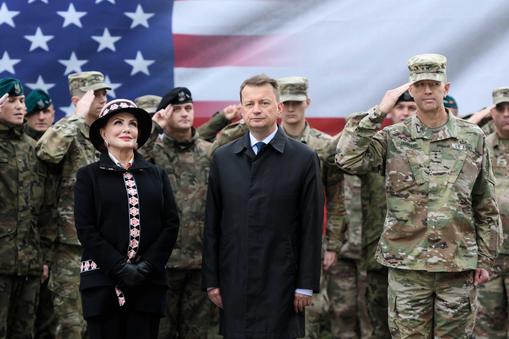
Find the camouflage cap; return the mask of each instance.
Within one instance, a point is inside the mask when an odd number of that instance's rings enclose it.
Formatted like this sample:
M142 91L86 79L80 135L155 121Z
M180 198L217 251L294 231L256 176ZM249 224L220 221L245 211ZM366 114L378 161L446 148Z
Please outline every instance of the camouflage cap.
M447 82L446 71L447 58L439 54L422 54L411 57L408 61L408 68L410 72L409 79L412 83L423 80L433 80L443 82Z
M308 99L307 92L308 86L308 82L307 78L303 77L286 77L277 79L279 90L280 98L280 102L293 101L305 101Z
M185 87L176 87L166 94L161 100L156 110L157 111L161 109L165 108L169 105L178 105L188 103L192 103L193 101L191 93L189 89Z
M509 102L509 87L501 87L503 88L498 88L494 90L493 90L492 94L493 100L493 104L496 105L500 103L507 102Z
M148 112L149 114L157 112L157 108L162 99L162 97L154 95L143 95L145 96L141 96L134 99L135 104L140 108L141 108Z
M9 96L20 96L24 94L24 89L22 84L21 84L20 80L13 78L7 77L9 78L0 78L0 97L7 93L8 93Z
M27 96L25 100L27 111L27 115L43 110L49 107L52 103L50 96L44 91L39 89L35 89L30 92Z
M81 90L82 92L86 92L90 90L94 91L102 89L110 90L112 88L104 82L105 78L101 72L95 71L86 71L88 72L73 73L68 76L69 89L71 93L77 89Z

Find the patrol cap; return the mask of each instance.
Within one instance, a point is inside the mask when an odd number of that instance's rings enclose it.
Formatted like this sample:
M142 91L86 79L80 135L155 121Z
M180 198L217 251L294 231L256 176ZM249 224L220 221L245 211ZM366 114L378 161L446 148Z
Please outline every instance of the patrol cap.
M447 82L446 71L447 58L439 54L419 54L408 59L409 79L412 83L423 80L431 80L443 82Z
M95 71L87 71L85 72L75 73L69 74L68 79L69 89L71 93L75 90L79 89L80 91L85 92L90 90L94 91L102 89L110 90L112 88L104 82L105 78L101 72Z
M24 90L23 86L19 80L14 78L8 77L6 78L0 78L0 97L7 93L8 93L9 96L20 96L24 94Z
M402 94L400 96L397 100L396 103L397 104L401 102L414 102L414 99L407 90Z
M169 105L178 105L188 103L192 103L193 101L191 93L189 89L185 87L176 87L166 94L162 99L157 107L156 111L158 111L165 108Z
M286 77L277 79L279 91L280 98L280 102L293 101L305 101L308 99L307 92L308 86L308 82L307 78L303 77Z
M493 90L492 94L493 100L493 104L496 105L500 103L507 102L509 102L509 87L501 87L503 88L498 88L494 90Z
M44 110L49 107L52 103L50 96L44 91L39 89L35 89L30 92L25 99L25 102L27 110L27 116L38 111Z
M456 100L451 96L448 95L443 98L444 107L447 108L458 109L458 106Z
M146 111L150 114L157 112L157 108L162 99L162 97L154 95L143 95L145 96L141 96L134 99L135 104L140 108L144 109Z

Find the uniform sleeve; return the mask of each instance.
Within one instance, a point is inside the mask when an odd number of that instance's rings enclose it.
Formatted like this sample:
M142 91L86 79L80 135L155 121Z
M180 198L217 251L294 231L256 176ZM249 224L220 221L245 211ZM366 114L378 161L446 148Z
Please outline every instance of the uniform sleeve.
M47 174L44 185L44 199L39 218L39 224L41 243L41 247L43 254L43 262L50 265L53 258L54 245L57 235L56 211L58 186L60 182L60 168L54 165L48 164L47 170Z
M366 113L360 113L352 115L341 134L337 147L336 154L336 164L346 172L353 174L361 174L373 171L383 174L387 144L387 139L386 134L383 130L379 131L382 123L385 117L385 113L381 112L376 105Z
M343 245L340 251L342 256L352 259L360 259L362 256L362 241L363 237L362 230L363 218L361 192L362 185L361 180L358 176L350 175L345 175L344 183L345 193L345 204L347 212L347 220L348 220L345 232L347 234L346 238L348 239Z
M146 252L143 259L147 260L159 270L164 272L165 266L168 261L177 239L179 227L179 220L177 208L173 192L167 174L160 168L161 176L163 197L164 201L162 213L162 230L156 242L154 242Z
M495 181L488 149L483 136L482 140L483 144L483 154L481 170L475 182L472 194L472 204L476 227L478 251L478 268L492 269L496 257L503 241L503 234L495 193Z
M210 119L199 127L197 129L200 138L212 142L215 138L217 133L226 126L228 125L229 121L225 116L223 112L216 112Z
M154 148L158 138L161 133L163 133L163 129L156 123L152 121L152 129L151 134L148 140L147 141L137 152L142 155L145 160L152 162L154 162Z
M225 127L217 136L211 147L210 152L211 156L217 148L241 137L247 133L248 131L247 125L243 122L239 122Z
M318 157L315 153L313 157L309 162L303 178L301 195L299 200L301 215L301 227L299 237L300 248L298 262L299 260L296 286L300 289L308 289L318 293L320 289L321 249L322 232L324 204L324 196L321 182L319 161Z
M37 156L42 160L49 163L56 164L60 163L67 153L70 146L78 132L79 124L83 122L83 119L76 116L69 117L71 118L61 120L47 130L39 140L37 143L36 148Z

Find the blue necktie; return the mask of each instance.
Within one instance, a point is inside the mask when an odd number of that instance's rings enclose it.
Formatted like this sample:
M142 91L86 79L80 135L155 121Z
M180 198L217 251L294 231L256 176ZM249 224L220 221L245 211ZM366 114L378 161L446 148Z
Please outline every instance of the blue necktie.
M258 142L253 146L255 146L257 150L257 154L259 154L266 145L266 143L262 142Z

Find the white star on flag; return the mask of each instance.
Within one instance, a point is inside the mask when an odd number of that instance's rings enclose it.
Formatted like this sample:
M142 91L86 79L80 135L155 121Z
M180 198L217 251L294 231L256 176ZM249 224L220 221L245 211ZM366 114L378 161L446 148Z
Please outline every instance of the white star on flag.
M105 28L102 36L92 36L92 39L98 42L99 46L97 52L99 52L102 50L107 48L115 52L116 51L115 47L115 43L122 38L119 36L111 36L110 32L109 32L108 28Z
M52 35L44 35L40 27L37 27L36 31L34 35L25 35L24 37L31 42L31 45L29 51L36 50L34 49L40 48L46 51L49 51L48 44L47 46L48 41L49 41L55 37Z
M0 25L4 24L4 23L11 26L11 27L15 27L15 25L13 19L15 16L19 15L20 11L9 11L5 2L4 1L0 7Z
M107 91L107 95L111 97L112 98L116 98L116 95L115 90L121 86L123 85L120 83L112 83L110 78L109 76L105 76L105 81L104 81L111 89Z
M38 0L28 0L28 2L29 4L34 2ZM48 4L48 0L39 0L42 2Z
M5 52L0 60L0 73L4 71L6 71L12 74L15 74L14 65L15 65L21 61L20 59L11 59L7 51L3 51Z
M70 58L66 60L62 59L58 60L60 62L59 63L63 64L66 68L64 75L66 75L72 72L82 72L81 67L82 66L88 62L88 60L81 60L77 59L77 57L74 51L72 51Z
M86 12L81 12L77 11L72 3L70 3L67 11L57 11L57 14L63 17L64 19L63 27L73 24L82 29L82 25L80 19L88 13Z
M36 89L40 89L48 93L50 89L54 87L56 85L53 83L45 83L43 77L40 75L39 75L36 82L34 83L25 83L26 86L33 90Z
M145 60L142 55L141 51L138 51L135 59L125 59L124 61L133 67L131 72L131 76L138 73L139 72L141 72L147 75L151 75L148 69L148 65L149 66L155 62L155 60Z
M115 4L115 0L96 0L95 4L96 2L96 4L102 2L103 1L107 1L113 4Z
M148 19L155 15L153 14L155 13L145 13L143 10L142 6L138 3L136 10L136 12L125 12L125 15L129 17L132 21L130 28L132 29L133 28L139 25L141 25L147 28L149 28Z
M59 107L61 111L63 111L64 112L66 116L70 116L74 114L76 110L76 108L74 104L72 102L69 106L65 106Z

